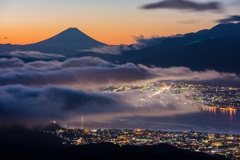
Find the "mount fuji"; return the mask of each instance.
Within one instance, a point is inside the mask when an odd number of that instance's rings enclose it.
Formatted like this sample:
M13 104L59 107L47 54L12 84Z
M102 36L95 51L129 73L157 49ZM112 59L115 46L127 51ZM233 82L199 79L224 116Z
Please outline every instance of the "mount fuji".
M0 45L0 54L3 53L7 53L12 52L17 50L20 51L36 51L46 53L55 53L67 56L73 55L81 53L81 51L87 50L92 48L104 46L105 44L94 39L90 37L76 28L68 28L62 32L48 39L35 43L24 45L1 44Z

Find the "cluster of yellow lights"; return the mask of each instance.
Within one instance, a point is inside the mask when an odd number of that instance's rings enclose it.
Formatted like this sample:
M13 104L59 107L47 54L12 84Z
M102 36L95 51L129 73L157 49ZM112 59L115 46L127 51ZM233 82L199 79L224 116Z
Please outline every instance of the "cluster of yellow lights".
M231 111L236 112L238 110L230 106L226 107L228 108L222 108L224 107L219 108L220 110L225 111Z
M135 134L143 134L142 130L140 129L135 129Z
M201 107L203 110L207 110L211 111L219 109L221 111L225 111L236 112L237 110L237 109L230 106L226 107L219 107L219 108L215 106L203 106Z

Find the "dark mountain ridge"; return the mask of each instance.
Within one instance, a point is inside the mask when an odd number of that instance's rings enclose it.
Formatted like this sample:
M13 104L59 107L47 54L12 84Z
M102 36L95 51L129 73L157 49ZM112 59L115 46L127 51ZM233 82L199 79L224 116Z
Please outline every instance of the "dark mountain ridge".
M143 64L149 66L167 67L178 66L183 66L188 67L193 70L200 70L211 69L223 72L234 72L239 73L240 63L240 23L235 24L220 24L214 27L209 30L202 30L198 32L194 33L190 33L183 35L174 37L164 38L166 39L159 38L159 43L156 45L151 45L139 50L123 51L121 55L115 56L107 55L100 55L100 57L113 62L117 60L119 63L123 63L130 62L137 64ZM96 54L93 56L97 56Z

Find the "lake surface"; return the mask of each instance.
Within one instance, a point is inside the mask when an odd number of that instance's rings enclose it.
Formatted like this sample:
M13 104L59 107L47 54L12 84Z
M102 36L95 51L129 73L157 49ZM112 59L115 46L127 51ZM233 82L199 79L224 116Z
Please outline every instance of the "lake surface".
M163 117L131 117L118 119L118 120L101 123L87 123L86 121L83 127L90 128L122 128L137 129L135 128L146 129L166 130L171 131L191 131L191 130L195 131L208 132L225 133L240 134L240 111L233 112L227 111L214 110L210 111L202 111L200 112L186 115L182 115Z

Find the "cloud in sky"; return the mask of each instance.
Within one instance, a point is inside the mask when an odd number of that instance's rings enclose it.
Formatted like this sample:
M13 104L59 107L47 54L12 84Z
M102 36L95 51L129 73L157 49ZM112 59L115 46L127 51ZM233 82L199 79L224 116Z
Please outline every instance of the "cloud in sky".
M171 36L165 37L153 36L149 38L147 38L141 35L142 36L134 37L136 41L136 43L131 47L135 50L139 50L144 48L150 46L158 45L159 44L163 42L161 41L167 38L171 38Z
M92 48L88 50L83 50L86 52L93 52L101 54L122 55L121 54L125 51L129 51L140 50L147 47L154 46L155 46L162 43L164 41L162 40L179 37L184 37L184 35L183 35L177 34L179 35L165 36L158 36L146 37L142 35L138 36L133 36L134 40L135 38L135 43L131 45L120 45L104 46ZM192 20L188 21L182 21L178 23L188 23L188 24L192 23L196 23L199 21L195 20Z
M84 50L88 52L88 51L98 53L105 54L120 55L122 52L120 44L119 46L117 45L113 45L115 46L104 46L92 48L89 50Z
M120 45L104 46L100 47L92 48L89 50L84 50L88 52L88 51L97 53L102 54L107 54L118 55L122 54L123 51L139 50L149 46L153 46L161 43L163 39L170 38L171 38L171 36L165 37L154 36L150 38L147 38L141 35L142 36L134 36L133 38L135 39L136 43L131 45Z
M0 87L0 91L1 95L0 100L0 115L1 125L12 124L24 124L29 125L47 124L52 120L56 120L60 122L69 122L67 121L78 122L82 119L79 118L84 115L86 120L95 122L112 120L119 117L134 116L162 116L189 113L200 111L196 107L197 103L187 104L186 106L184 95L175 95L171 93L166 94L158 91L132 91L121 93L113 93L85 92L80 90L58 87L45 87L41 88L33 87L28 87L17 85L9 86Z
M177 23L184 24L194 24L199 22L199 20L189 19L191 20L180 21Z
M8 37L4 36L6 37L0 37L0 39L7 40L8 40Z
M3 59L5 65L0 70L0 85L16 84L31 85L64 85L66 86L75 85L75 87L79 87L83 88L87 87L91 87L115 84L132 83L130 82L144 81L149 79L154 78L154 75L143 70L137 66L133 64L129 63L121 65L116 65L102 60L102 59L90 57L85 57L83 58L75 58L67 60L63 62L53 61L46 62L40 61L28 63L25 63L20 60L16 59ZM22 65L22 67L19 66Z
M31 123L48 122L53 119L64 120L71 116L75 116L79 113L80 114L90 114L92 113L97 114L98 112L105 113L115 110L120 110L117 105L118 103L113 94L111 95L103 95L100 93L86 93L80 90L75 90L66 88L50 87L39 88L33 87L27 87L15 85L16 86L8 86L0 87L0 91L1 95L0 100L0 116L1 122L10 123L16 123L19 121L22 123L28 123L29 119Z
M77 87L83 89L87 89L105 86L108 85L113 85L117 86L122 85L126 83L131 84L146 83L151 81L162 80L188 80L201 81L212 80L229 79L238 81L239 79L236 74L224 73L220 73L216 71L212 70L208 70L199 72L190 70L189 68L183 67L178 67L164 68L154 67L150 68L146 66L142 65L137 65L130 63L118 65L103 60L99 58L87 57L81 58L73 58L62 62L56 61L38 61L27 63L25 63L21 60L16 58L12 59L0 59L0 86L18 84L31 86L40 85L40 86L45 85L68 86Z
M217 2L209 2L201 3L188 0L165 0L158 2L144 5L144 6L141 7L144 9L174 9L183 10L200 11L221 11L221 3Z
M219 23L240 23L240 15L233 15L229 16L226 18L220 19L216 21Z
M21 60L17 58L7 59L9 58L1 58L0 61L0 68L1 70L9 68L19 68L24 67L24 62Z
M41 53L43 52L35 51L27 51L15 50L17 51L13 51L8 53L1 54L4 55L15 57L24 58L30 58L45 59L61 58L64 58L65 56L57 54Z
M238 76L236 74L232 73L233 74L227 73L221 73L214 70L197 71L193 71L186 67L178 67L164 68L160 68L154 67L156 68L151 68L141 65L140 66L140 67L146 70L150 73L156 75L157 75L160 80L190 80L201 81L219 79L234 79L239 80Z
M128 91L115 93L107 92L98 92L98 87L130 85L139 85L158 80L178 80L204 82L206 81L233 80L239 83L239 77L235 74L221 73L211 70L197 72L184 67L173 67L169 68L149 67L142 65L137 65L130 63L119 65L110 63L99 58L90 57L74 58L62 62L58 61L38 61L26 63L17 58L8 59L4 58L0 59L0 122L7 124L19 123L23 124L32 125L48 122L55 119L61 122L67 122L69 121L78 123L83 115L86 121L104 122L121 117L142 116L162 116L191 113L200 111L194 107L199 106L198 102L193 101L186 105L187 100L185 95L194 94L189 92L178 94L170 90L162 91L157 89L144 91L139 89ZM94 90L88 90L89 88Z

